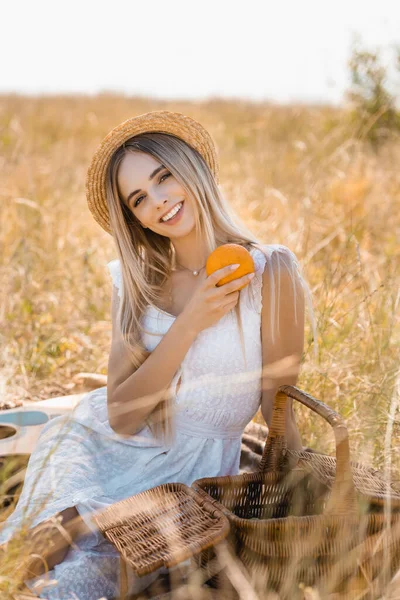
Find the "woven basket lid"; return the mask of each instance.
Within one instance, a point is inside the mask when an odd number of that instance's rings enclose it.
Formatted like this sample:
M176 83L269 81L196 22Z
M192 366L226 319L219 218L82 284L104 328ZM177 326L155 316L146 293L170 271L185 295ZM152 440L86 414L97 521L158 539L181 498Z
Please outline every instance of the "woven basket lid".
M99 145L93 157L87 173L86 184L86 193L88 206L95 219L108 233L112 234L106 195L106 179L109 162L115 151L125 142L134 136L142 133L157 132L171 134L182 139L189 145L199 152L208 165L216 180L219 184L219 164L215 145L211 136L199 122L181 113L166 111L152 111L126 120L111 130Z

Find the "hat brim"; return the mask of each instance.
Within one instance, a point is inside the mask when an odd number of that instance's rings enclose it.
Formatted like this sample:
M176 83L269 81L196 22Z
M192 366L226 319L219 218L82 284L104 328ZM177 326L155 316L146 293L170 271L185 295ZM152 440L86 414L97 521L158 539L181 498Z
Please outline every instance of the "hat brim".
M108 233L112 234L106 195L106 179L109 162L115 151L126 141L132 137L141 133L160 132L174 135L182 139L200 153L208 165L218 184L219 182L219 167L216 149L213 139L204 127L193 119L180 113L167 111L153 111L129 119L120 124L110 131L100 144L93 157L87 173L86 184L86 194L88 206L95 219Z

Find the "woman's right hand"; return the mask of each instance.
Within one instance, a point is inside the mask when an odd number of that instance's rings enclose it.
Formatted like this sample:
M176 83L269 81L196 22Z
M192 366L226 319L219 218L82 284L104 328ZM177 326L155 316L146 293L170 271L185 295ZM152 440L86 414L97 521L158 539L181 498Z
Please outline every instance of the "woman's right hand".
M250 282L253 274L247 274L237 279L217 287L215 286L220 280L229 275L239 267L238 266L228 265L207 276L205 267L199 272L198 279L198 285L189 301L185 307L181 314L186 320L191 329L197 333L215 324L236 305L239 299L239 288Z

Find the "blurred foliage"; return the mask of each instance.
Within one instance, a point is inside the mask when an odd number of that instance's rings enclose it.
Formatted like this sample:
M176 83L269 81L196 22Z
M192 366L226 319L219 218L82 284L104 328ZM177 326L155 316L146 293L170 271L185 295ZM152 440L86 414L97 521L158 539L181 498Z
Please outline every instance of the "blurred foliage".
M375 148L390 137L392 133L400 130L400 115L397 104L399 97L393 92L389 90L390 78L389 72L392 65L383 64L382 51L377 49L373 51L360 48L358 44L354 44L349 64L351 79L351 87L347 94L353 105L351 116L353 122L358 128L359 137L370 141ZM394 71L400 74L400 48L397 48L392 55Z

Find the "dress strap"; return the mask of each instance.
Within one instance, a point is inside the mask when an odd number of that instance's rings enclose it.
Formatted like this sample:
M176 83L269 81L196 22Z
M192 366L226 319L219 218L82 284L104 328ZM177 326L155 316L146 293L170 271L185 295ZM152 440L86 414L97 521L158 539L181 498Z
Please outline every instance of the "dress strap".
M106 264L112 277L111 278L113 283L118 290L118 295L121 299L123 290L123 283L120 263L119 259L115 259Z

